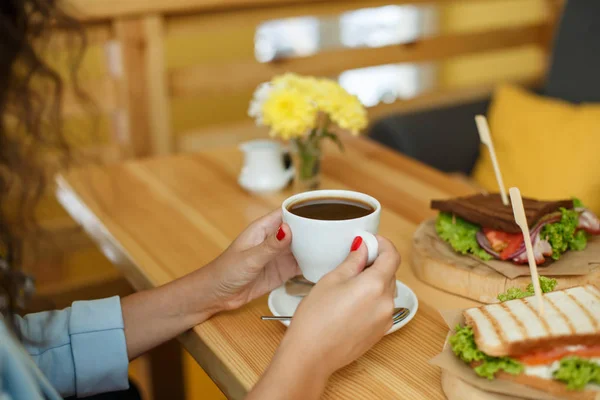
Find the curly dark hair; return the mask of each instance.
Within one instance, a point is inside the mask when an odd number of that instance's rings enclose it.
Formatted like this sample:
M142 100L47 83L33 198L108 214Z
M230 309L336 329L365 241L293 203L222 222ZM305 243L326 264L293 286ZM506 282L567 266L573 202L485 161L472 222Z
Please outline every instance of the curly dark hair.
M34 216L35 207L45 191L49 171L68 165L70 158L69 145L63 133L61 121L61 108L63 89L63 78L44 59L50 37L50 32L64 32L69 39L70 54L71 76L65 77L74 83L76 93L81 93L77 88L75 75L86 47L85 37L78 21L63 12L55 0L1 0L0 5L0 256L0 314L11 317L23 307L24 298L30 291L31 282L22 270L25 249L26 239L40 231ZM53 166L48 165L48 154L52 154ZM7 323L12 324L12 318L6 318Z

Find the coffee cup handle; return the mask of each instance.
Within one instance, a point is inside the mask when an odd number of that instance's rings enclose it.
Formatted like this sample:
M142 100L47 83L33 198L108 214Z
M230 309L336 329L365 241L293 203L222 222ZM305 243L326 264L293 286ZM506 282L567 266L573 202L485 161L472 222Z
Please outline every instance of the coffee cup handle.
M372 233L365 231L361 231L356 235L361 237L367 248L368 252L367 267L373 264L378 256L378 242L376 237Z

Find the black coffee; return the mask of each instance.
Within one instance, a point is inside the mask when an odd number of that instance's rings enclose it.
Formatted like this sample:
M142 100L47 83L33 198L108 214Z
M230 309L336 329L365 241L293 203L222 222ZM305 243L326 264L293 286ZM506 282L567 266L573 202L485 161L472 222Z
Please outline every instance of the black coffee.
M288 211L298 216L318 220L346 220L360 218L369 215L376 210L370 205L361 201L342 198L326 197L324 198L317 198L300 201L288 206Z

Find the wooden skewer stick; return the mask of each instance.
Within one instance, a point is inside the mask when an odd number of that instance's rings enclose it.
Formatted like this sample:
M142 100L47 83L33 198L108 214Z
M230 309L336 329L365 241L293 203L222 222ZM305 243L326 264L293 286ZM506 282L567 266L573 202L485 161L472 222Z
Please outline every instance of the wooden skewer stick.
M521 228L524 238L531 276L535 295L538 305L538 310L541 316L544 314L544 307L542 297L542 291L540 285L536 262L534 257L532 241L530 235L528 223L526 217L521 194L518 188L513 187L509 189L510 197L512 205L514 217L517 224Z
M508 206L509 204L504 184L491 137L488 123L486 117L482 115L477 115L475 119L479 134L481 143L485 145L488 149L491 158L497 181L499 188L502 201L505 206Z

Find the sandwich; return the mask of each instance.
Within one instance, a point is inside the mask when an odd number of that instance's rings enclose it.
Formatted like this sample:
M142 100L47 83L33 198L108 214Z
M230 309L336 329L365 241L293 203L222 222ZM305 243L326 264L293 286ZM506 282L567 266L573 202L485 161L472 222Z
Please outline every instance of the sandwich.
M436 223L436 230L439 238L449 243L456 252L477 257L485 261L495 259L526 265L527 259L523 235L513 216L512 207L503 205L499 194L479 194L447 200L432 200L431 208L440 211ZM525 212L529 225L536 263L540 265L553 260L559 260L566 251L584 251L591 236L600 235L600 221L596 215L577 200L543 201L523 197Z
M475 373L483 378L508 380L535 388L562 398L591 399L600 393L600 290L593 284L542 294L545 310L543 317L537 312L536 297L526 297L486 306L468 309L463 312L465 326L457 326L449 341L454 354L474 369Z

